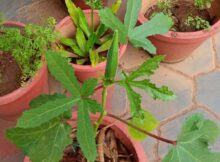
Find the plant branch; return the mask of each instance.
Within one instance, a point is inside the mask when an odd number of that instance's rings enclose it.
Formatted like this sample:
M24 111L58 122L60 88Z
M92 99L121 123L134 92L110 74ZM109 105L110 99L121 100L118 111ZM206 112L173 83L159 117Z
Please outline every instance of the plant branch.
M141 132L142 133L143 133L151 137L161 141L167 143L174 145L178 144L177 143L177 141L175 141L167 139L161 137L151 133L140 128L120 118L112 114L109 114L108 112L107 116L111 117L131 127Z
M96 121L95 130L95 135L96 133L98 130L98 129L102 122L104 117L106 114L106 109L105 111L106 107L107 95L107 87L103 86L102 97L102 109L103 109L101 113L97 122Z

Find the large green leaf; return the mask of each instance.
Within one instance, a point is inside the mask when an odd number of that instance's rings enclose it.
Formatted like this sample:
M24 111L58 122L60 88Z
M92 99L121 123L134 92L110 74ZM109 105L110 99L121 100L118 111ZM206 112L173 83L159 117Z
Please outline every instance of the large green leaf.
M130 39L130 41L133 45L135 48L139 48L140 47L147 51L151 54L156 54L156 48L148 39L144 38L137 38L139 37Z
M116 30L118 30L119 36L119 42L122 43L126 43L127 41L127 37L128 31L127 26L126 28L124 24L122 24L122 23L114 14L111 9L107 8L100 10L99 13L101 20L102 23L108 27L115 31Z
M79 98L74 99L72 98L62 98L58 97L58 99L49 101L44 104L43 104L36 108L32 109L31 109L23 113L22 115L18 120L16 127L25 128L32 128L40 126L42 124L46 123L55 118L58 117L68 111L71 110L74 104L79 101Z
M155 118L150 112L146 111L144 111L144 117L143 119L138 117L133 117L129 122L134 125L146 131L150 132L154 130L157 126L158 125L158 121ZM144 140L147 136L148 135L144 134L137 130L131 127L129 127L128 131L131 136L135 139L139 141Z
M84 82L82 86L81 93L83 97L87 97L93 94L96 87L98 83L98 79L96 78L91 78L93 79L89 79Z
M158 87L153 83L149 82L151 81L149 80L144 79L146 80L136 81L130 81L129 83L132 87L136 87L146 91L152 98L156 100L157 99L163 100L164 101L168 101L173 100L177 97L176 96L171 90L169 90L167 86L164 86Z
M172 20L169 16L162 14L164 13L161 13L157 14L150 20L144 23L144 24L133 29L133 31L129 33L129 39L134 39L143 38L157 34L162 34L167 33L172 26L173 24Z
M55 120L48 123L35 128L24 129L22 128L14 128L7 130L6 136L9 139L29 157L32 162L57 162L61 160L62 158L65 147L72 143L72 140L70 136L71 132L71 128L68 124L64 123L60 123L60 122Z
M112 80L114 80L117 70L118 64L118 54L119 56L118 51L119 47L118 42L118 31L116 30L114 35L113 38L110 49L109 50L107 56L107 62L105 72L105 78Z
M72 66L68 64L67 60L61 56L60 55L58 52L52 51L50 51L46 53L46 58L48 66L50 72L55 78L57 80L61 83L64 88L70 92L74 96L80 97L80 86L74 74L74 72Z
M141 107L141 96L133 90L131 86L126 82L123 82L119 85L122 85L126 90L129 101L130 102L131 114L132 117L143 118L143 111Z
M196 114L187 119L183 126L182 132L179 136L177 141L177 145L173 146L170 151L166 156L163 161L164 162L219 162L220 158L220 152L212 152L209 148L209 144L215 142L219 136L220 134L220 129L216 123L210 120L204 118L202 115Z
M127 3L127 7L124 23L127 28L128 26L128 32L130 36L130 33L136 25L139 14L139 12L141 8L142 2L142 0L128 0Z
M88 104L83 100L81 100L78 105L78 109L77 126L77 139L79 143L81 149L86 158L90 161L93 162L95 161L97 155L97 151L95 138L94 129L93 125L90 119L89 112L88 113L89 109Z
M142 64L138 69L134 71L128 76L128 80L133 80L139 77L144 76L144 75L149 76L153 74L154 74L154 70L156 70L159 66L160 62L164 59L164 56L156 56L154 57L149 59Z

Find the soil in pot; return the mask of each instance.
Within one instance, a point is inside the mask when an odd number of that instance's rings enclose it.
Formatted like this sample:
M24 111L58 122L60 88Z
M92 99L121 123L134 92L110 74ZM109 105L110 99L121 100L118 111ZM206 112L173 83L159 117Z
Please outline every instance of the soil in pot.
M208 9L199 10L194 4L194 1L180 0L178 0L175 4L175 2L173 3L171 8L170 9L170 14L174 22L174 24L171 30L173 31L180 32L192 32L202 30L202 28L196 28L191 25L187 25L186 22L188 17L190 16L194 18L197 17L199 17L205 20L209 23L210 26L217 22L217 16L213 15L211 15ZM154 5L150 8L149 8L145 14L146 19L147 18L150 18L155 13L161 12L161 9L156 5Z
M21 87L21 83L22 72L19 66L15 60L10 54L2 52L0 52L0 97L5 95Z
M125 145L121 143L119 139L117 139L115 135L113 130L110 128L105 127L99 130L99 134L97 136L98 150L98 154L99 156L103 156L104 160L104 162L135 162L134 158L131 152L127 149ZM63 159L59 162L87 162L80 149L76 139L76 131L74 128L73 131L72 135L73 141L73 145L67 147L64 153ZM96 161L97 162L101 162L98 158Z

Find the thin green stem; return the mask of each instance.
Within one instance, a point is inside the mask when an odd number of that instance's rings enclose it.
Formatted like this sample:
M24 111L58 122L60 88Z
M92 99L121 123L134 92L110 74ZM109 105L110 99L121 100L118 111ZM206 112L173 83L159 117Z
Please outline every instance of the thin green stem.
M142 133L143 133L151 137L164 142L167 143L174 145L178 144L177 143L177 142L172 140L166 139L151 133L136 126L116 116L112 114L107 114L107 116L111 117L131 127Z
M99 118L96 123L95 128L95 135L96 133L98 130L98 129L107 113L106 112L106 108L107 94L107 89L109 89L105 86L103 86L102 97L102 109L103 109L101 114L100 114Z

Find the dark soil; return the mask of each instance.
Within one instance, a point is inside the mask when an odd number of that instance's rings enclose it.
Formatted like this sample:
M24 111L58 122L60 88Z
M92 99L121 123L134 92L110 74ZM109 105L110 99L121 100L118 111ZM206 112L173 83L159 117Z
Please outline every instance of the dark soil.
M3 96L21 87L21 83L22 72L19 66L15 60L10 54L6 53L4 53L0 51L0 96Z
M189 1L183 0L182 1L178 1L178 3L174 4L171 10L172 16L174 23L174 25L172 29L173 31L184 32L188 32L199 31L195 29L186 25L184 23L187 17L190 15L194 17L198 16L207 21L212 25L215 23L216 19L216 17L215 16L211 16L208 10L200 10L196 8L193 4L194 3L189 3ZM155 5L148 9L148 10L145 15L146 18L149 18L155 12L160 12L157 6Z
M119 139L116 138L113 130L111 129L106 129L104 128L100 130L98 135L97 138L98 152L99 158L98 156L96 162L136 162L134 159L134 157L126 147L121 143ZM87 161L83 155L76 140L76 132L77 131L73 130L73 136L72 134L73 141L73 145L67 147L64 153L63 159L59 162L87 162ZM103 160L105 161L100 161L101 157L105 158Z

